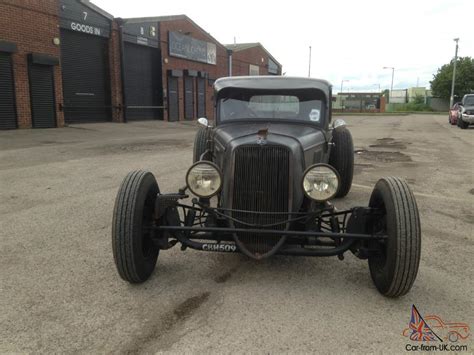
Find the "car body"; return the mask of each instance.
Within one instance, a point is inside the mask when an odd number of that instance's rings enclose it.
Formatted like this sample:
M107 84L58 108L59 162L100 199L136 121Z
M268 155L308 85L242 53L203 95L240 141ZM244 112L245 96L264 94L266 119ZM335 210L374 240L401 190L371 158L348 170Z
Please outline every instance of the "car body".
M449 109L448 122L452 125L456 125L457 123L457 121L461 114L461 108L460 103L456 103Z
M325 80L274 76L222 77L214 83L216 123L212 124L205 118L200 118L194 146L193 162L185 177L186 185L176 193L162 194L153 174L142 170L134 171L126 176L117 195L114 211L112 234L114 257L118 272L123 279L133 283L145 281L153 272L159 252L180 243L182 250L191 249L214 252L237 252L259 260L275 255L310 256L337 256L341 261L348 250L361 259L368 259L372 278L378 290L386 296L396 297L409 292L418 271L421 232L416 202L406 182L397 178L380 178L374 189L368 205L339 211L329 200L347 195L352 183L354 156L352 137L343 120L332 121L332 85ZM401 258L396 256L401 248L408 251ZM189 201L190 194L196 196Z
M463 98L461 104L461 111L457 123L458 126L463 129L468 128L469 125L474 124L474 94L466 94Z
M467 340L470 335L470 328L468 324L463 322L446 322L437 315L427 315L424 319L427 324L433 332L443 340L452 342L463 341ZM410 336L411 332L411 328L405 328L403 332L403 336Z

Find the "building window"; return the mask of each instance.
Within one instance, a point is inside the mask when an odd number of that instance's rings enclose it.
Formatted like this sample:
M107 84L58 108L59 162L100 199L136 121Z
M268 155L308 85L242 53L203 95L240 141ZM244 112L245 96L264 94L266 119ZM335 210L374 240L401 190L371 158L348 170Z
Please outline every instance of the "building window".
M255 65L250 64L249 67L249 75L259 75L259 67Z

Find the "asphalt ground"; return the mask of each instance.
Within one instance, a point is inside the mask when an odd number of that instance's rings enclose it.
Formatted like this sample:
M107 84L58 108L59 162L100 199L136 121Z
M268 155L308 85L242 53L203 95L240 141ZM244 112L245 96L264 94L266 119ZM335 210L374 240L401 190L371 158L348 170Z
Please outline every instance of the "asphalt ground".
M175 248L161 253L154 273L149 281L140 285L130 285L119 278L114 265L111 247L111 224L113 204L120 182L131 169L147 169L155 173L162 192L176 192L184 183L184 176L191 163L195 124L153 122L78 125L62 129L2 131L0 138L0 352L59 353L146 353L161 352L186 353L402 353L411 342L401 334L409 322L413 303L424 316L434 314L446 321L464 322L474 328L473 299L474 209L474 129L462 130L447 123L447 115L411 115L407 116L360 116L347 118L357 151L354 184L348 197L333 202L340 208L367 204L373 186L380 177L392 175L405 178L414 191L421 215L422 233L422 254L418 277L410 293L398 299L385 298L377 292L370 278L367 262L347 253L345 259L278 256L257 262L238 254L207 253ZM468 353L474 350L472 337L458 344L468 345Z

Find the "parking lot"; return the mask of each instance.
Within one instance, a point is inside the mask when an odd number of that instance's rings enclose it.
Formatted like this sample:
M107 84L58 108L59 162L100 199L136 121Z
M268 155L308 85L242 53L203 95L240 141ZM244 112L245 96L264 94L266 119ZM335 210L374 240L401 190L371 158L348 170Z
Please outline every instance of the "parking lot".
M184 185L185 173L191 162L196 123L141 122L126 124L100 124L78 125L62 129L0 131L0 305L0 352L106 352L176 352L217 353L252 352L265 353L350 352L402 353L408 341L402 334L409 322L412 303L423 314L436 314L446 321L466 322L474 328L472 265L474 250L474 128L463 130L448 124L446 115L409 115L405 116L352 116L345 118L353 135L356 152L355 176L352 190L346 198L334 201L337 207L366 205L375 182L382 176L393 175L405 178L414 190L421 216L422 230L422 255L418 277L410 294L398 299L384 298L374 289L366 262L347 253L344 262L335 258L299 258L278 256L258 262L237 254L204 253L176 248L161 253L155 272L149 281L141 285L130 285L119 278L114 265L111 246L111 219L115 195L122 179L131 170L141 168L155 173L162 192L175 192ZM467 342L472 352L472 339Z

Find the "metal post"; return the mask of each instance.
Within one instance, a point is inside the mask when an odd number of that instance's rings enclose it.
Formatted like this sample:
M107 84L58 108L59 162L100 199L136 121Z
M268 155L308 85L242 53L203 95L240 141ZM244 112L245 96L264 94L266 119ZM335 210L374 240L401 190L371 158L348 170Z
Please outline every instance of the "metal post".
M450 99L450 107L452 107L454 102L454 93L455 83L456 65L457 61L458 45L459 38L455 38L454 41L456 42L455 53L453 70L452 83Z
M310 45L309 47L309 66L308 77L312 76L311 75L311 49L312 49Z
M392 69L392 74L391 85L389 95L389 103L391 103L391 98L393 89L394 73L395 68L393 67L383 67L383 69Z
M339 94L337 95L341 94L341 109L344 110L343 99L342 94L343 84L344 82L348 82L349 80L342 79L341 81L341 85Z
M232 59L233 51L229 49L227 50L228 58L228 75L229 77L232 76Z
M390 96L392 95L393 88L394 74L394 69L396 68L392 67L392 73L391 88L389 97Z

